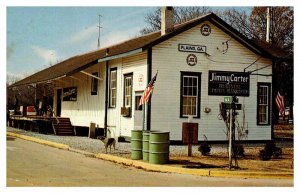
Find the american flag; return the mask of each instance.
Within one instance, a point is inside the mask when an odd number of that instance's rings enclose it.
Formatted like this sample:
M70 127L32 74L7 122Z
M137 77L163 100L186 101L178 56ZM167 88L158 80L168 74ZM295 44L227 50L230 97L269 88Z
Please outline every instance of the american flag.
M278 93L275 100L276 100L276 104L279 110L279 114L282 116L284 116L285 111L284 102L284 97L280 95L279 91Z
M157 76L157 72L156 74L151 80L145 89L143 94L140 100L139 105L139 106L144 104L148 102L151 94L152 93L154 88L154 84L156 80Z

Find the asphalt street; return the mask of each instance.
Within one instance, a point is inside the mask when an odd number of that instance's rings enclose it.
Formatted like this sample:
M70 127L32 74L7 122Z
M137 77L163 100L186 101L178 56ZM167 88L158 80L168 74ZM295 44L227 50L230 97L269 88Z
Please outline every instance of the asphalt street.
M229 178L207 177L168 173L151 172L131 167L125 166L83 155L78 153L62 150L13 137L7 137L7 187L20 187L18 186L30 187L44 186L49 187L139 187L226 187L254 186L259 187L265 186L274 187L289 187L293 186L293 179L249 179Z

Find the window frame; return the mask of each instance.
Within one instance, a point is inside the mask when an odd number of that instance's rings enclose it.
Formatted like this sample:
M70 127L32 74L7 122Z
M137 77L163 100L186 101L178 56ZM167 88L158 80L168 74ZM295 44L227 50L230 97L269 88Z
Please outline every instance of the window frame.
M98 88L99 84L98 83L98 79L97 79L93 77L91 77L91 95L98 95ZM99 77L99 73L97 72L93 72L92 75L98 77ZM96 88L96 91L92 89Z
M256 115L257 119L257 125L264 126L268 126L272 123L270 123L271 117L271 104L272 106L271 101L272 103L271 98L271 83L262 82L258 82L257 87L257 114L256 112L257 116ZM266 115L267 120L264 124L264 122L260 122L259 117L260 113L259 115L259 109L260 105L259 98L260 98L259 91L260 87L267 87L268 94L267 98L268 100L268 104L266 109L267 111L267 117Z
M200 111L201 103L201 77L202 73L200 72L191 72L181 71L180 74L180 118L188 118L188 115L183 115L183 81L184 77L197 77L198 81L197 84L197 90L196 107L196 115L193 115L193 118L198 118L198 120L201 116L201 109Z
M110 72L109 83L109 108L116 108L117 104L117 79L118 81L117 72L117 68L110 68ZM116 74L115 84L115 88L114 88L116 91L115 100L114 98L115 102L115 104L113 107L112 102L112 72L115 72Z
M123 89L123 107L130 108L131 111L132 109L132 105L133 89L133 73L126 73L128 74L124 74L124 79L123 84L124 82ZM126 78L131 78L131 90L130 97L131 95L130 100L130 106L127 106L125 105L126 101Z

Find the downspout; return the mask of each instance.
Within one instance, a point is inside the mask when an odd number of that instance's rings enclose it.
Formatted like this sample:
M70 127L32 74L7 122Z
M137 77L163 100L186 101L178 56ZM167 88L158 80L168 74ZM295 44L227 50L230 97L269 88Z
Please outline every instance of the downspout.
M149 83L151 81L152 75L152 48L150 48L152 47L148 48L147 55L147 75L148 79L147 83ZM150 99L147 104L147 130L152 130L150 129L151 127L151 99L152 95L151 94Z
M108 117L107 119L108 109L108 69L109 63L108 61L104 62L106 63L106 75L105 80L106 78L105 85L105 108L104 123L104 136L107 136L107 123Z

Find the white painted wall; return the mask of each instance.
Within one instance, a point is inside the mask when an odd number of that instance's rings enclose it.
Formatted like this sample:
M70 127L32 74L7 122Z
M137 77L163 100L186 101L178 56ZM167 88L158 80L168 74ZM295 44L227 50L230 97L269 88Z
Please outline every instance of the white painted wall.
M226 139L224 122L218 119L219 109L219 103L224 101L224 96L208 96L208 70L243 72L243 69L256 60L259 56L255 54L209 22L204 22L211 26L211 34L208 36L202 36L200 32L201 24L153 47L152 66L152 72L158 71L158 75L152 99L151 120L151 129L169 131L172 140L182 140L182 122L186 122L188 118L180 118L180 71L201 72L201 97L200 101L201 115L200 119L194 119L194 122L199 123L199 140L204 140L203 135L207 136L208 140L224 140ZM272 77L255 76L251 76L250 85L250 97L239 97L240 103L245 104L245 114L246 120L249 130L248 140L266 140L271 139L271 126L256 126L256 118L257 82L272 82ZM202 45L207 46L207 52L210 56L211 60L207 59L204 53L192 53L197 56L198 62L195 66L191 66L187 65L186 59L190 52L178 52L178 43L185 44ZM271 64L272 61L268 59L261 59L246 70L253 70ZM225 54L222 53L223 47L222 42L228 41L229 48ZM258 72L266 74L271 74L271 66ZM207 114L202 111L205 106L211 108L211 112ZM242 110L238 118L239 123L242 124Z
M186 122L188 118L180 118L180 71L201 72L201 100L200 104L201 112L200 118L193 121L199 123L199 140L203 140L204 133L210 140L225 140L225 124L217 118L219 113L219 103L224 100L224 96L208 96L208 72L209 70L242 72L244 68L256 60L259 56L255 54L220 30L210 23L206 21L212 28L212 33L208 36L202 36L200 32L200 25L193 28L157 45L153 49L152 62L152 68L153 76L158 69L158 74L152 99L151 116L151 130L171 131L171 140L181 140L182 128L181 129L182 122ZM109 68L113 68L117 67L117 99L116 108L108 108L108 127L111 131L111 136L131 136L131 129L138 129L134 123L135 113L134 109L135 101L135 92L142 92L147 84L147 54L145 52L131 56L109 61ZM91 120L101 127L104 128L105 98L105 63L103 62L85 70L91 73L98 71L104 81L99 81L99 85L98 95L92 96L90 92L91 82L91 77L80 73L75 74L75 77L80 79L80 81L69 78L63 78L61 82L56 81L55 86L58 88L73 86L77 86L78 90L76 102L62 102L62 116L70 117L72 124L79 126L89 126ZM245 107L246 126L248 124L249 131L248 140L264 140L271 139L271 126L256 126L256 116L257 82L272 82L272 77L255 76L251 76L250 85L250 97L239 97L240 101ZM132 117L122 117L120 110L123 105L124 74L133 73L132 113ZM178 43L186 44L203 45L207 46L207 53L210 55L211 61L202 53L193 53L197 56L198 62L195 66L187 66L186 59L188 52L178 52ZM271 64L271 60L263 58L246 70L253 70ZM222 53L223 47L222 43L229 40L229 50L224 54ZM271 66L258 72L265 74L271 74ZM211 112L207 114L202 111L205 106L211 108ZM242 122L242 110L238 118L240 125Z
M84 71L91 73L98 72L100 77L104 79L98 81L98 95L91 95L91 82L92 78L90 76L83 74L79 72L74 75L75 79L69 77L63 78L59 81L55 81L55 86L58 90L58 88L62 88L76 86L77 88L77 101L62 101L62 106L61 117L69 117L71 121L72 125L79 126L89 126L91 121L103 128L104 126L105 92L105 63L101 63L93 66ZM56 93L55 91L55 105L56 103Z
M120 136L131 136L131 130L134 129L135 103L135 96L136 92L142 92L146 86L147 82L147 65L146 52L145 52L124 58L117 59L109 61L109 68L117 68L117 99L115 108L108 108L108 127L109 131L108 134L113 137ZM91 73L98 72L103 80L98 82L98 95L91 95L91 82L92 78L82 73L77 73L73 76L77 79L74 79L67 77L55 82L56 89L75 86L77 87L77 101L62 101L62 109L61 116L70 118L72 125L89 127L90 122L94 122L102 128L104 127L105 103L105 87L106 75L105 62L95 65L83 71ZM132 111L132 117L125 117L121 116L121 108L123 104L124 75L124 74L133 73ZM57 100L55 91L54 103L56 104Z

